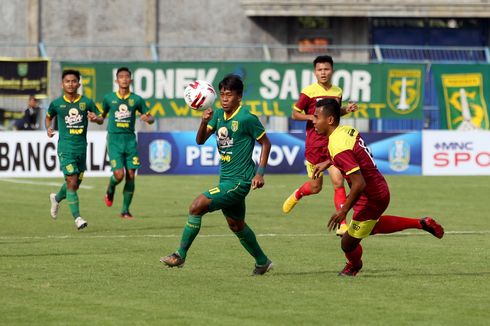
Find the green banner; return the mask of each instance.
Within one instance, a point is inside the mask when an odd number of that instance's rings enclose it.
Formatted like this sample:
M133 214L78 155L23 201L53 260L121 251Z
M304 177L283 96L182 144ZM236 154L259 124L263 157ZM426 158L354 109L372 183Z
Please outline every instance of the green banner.
M62 69L72 68L80 70L82 75L83 93L96 101L99 106L105 94L118 88L113 82L115 78L115 71L122 65L129 67L133 73L133 91L144 98L150 107L153 115L157 117L188 117L199 116L202 114L187 107L183 99L183 92L188 83L196 79L202 79L211 82L216 89L220 80L229 73L234 73L243 77L245 85L243 105L259 116L290 116L291 110L303 88L316 81L311 64L296 63L208 62L167 62L89 63L63 62ZM393 118L422 119L425 65L417 64L336 64L332 82L343 89L343 100L358 102L359 110L347 116L359 118ZM219 107L219 100L214 104Z
M490 65L475 64L469 65L446 65L438 64L432 66L432 71L437 89L439 104L441 129L462 130L490 129L489 121L489 117L486 100L490 99Z
M34 95L38 98L45 98L48 96L49 78L49 73L50 69L49 64L49 60L45 59L28 59L6 58L0 58L0 96L10 96L27 97L30 95Z

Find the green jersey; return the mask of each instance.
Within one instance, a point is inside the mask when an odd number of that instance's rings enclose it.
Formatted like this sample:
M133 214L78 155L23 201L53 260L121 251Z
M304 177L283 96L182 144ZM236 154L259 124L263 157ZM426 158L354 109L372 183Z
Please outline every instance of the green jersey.
M221 161L220 168L220 181L232 180L234 181L241 180L250 182L253 178L255 174L255 164L252 159L252 155L256 140L261 138L265 133L265 129L256 116L251 113L246 109L239 107L230 117L226 118L224 110L222 109L215 110L212 119L208 122L208 127L215 131L218 149Z
M51 102L47 112L47 116L53 118L57 116L57 122L59 135L58 144L58 153L86 153L87 142L86 138L88 122L88 111L96 113L98 112L97 108L92 100L82 95L80 95L75 101L71 102L64 96L58 98Z
M144 100L139 96L133 93L130 93L123 97L116 91L105 96L103 100L103 112L107 115L108 113L108 124L107 129L109 133L134 133L135 129L136 112L140 112L142 114L146 114L149 110Z

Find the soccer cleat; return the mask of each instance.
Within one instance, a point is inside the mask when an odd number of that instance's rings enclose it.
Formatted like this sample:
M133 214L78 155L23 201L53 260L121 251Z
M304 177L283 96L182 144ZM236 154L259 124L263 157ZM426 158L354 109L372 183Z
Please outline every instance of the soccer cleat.
M252 274L252 276L256 276L265 274L266 273L273 268L273 264L271 260L268 259L266 263L263 265L258 265L256 264Z
M75 219L75 223L76 225L78 230L80 230L88 226L87 220L86 222L82 217L78 217Z
M336 235L340 237L341 237L347 232L348 228L349 228L347 224L343 223L342 223L336 231Z
M363 265L362 261L361 260L359 266L355 267L353 265L351 262L347 262L345 267L344 268L341 272L339 272L338 276L349 276L353 277L357 275L357 273L361 270Z
M440 239L442 238L444 234L444 230L443 228L437 221L430 217L426 217L419 220L422 226L422 229L430 233L436 237Z
M134 218L130 212L129 211L127 212L122 212L120 215L121 218L128 219L132 219Z
M49 197L50 197L51 206L50 213L52 218L55 219L57 218L57 216L59 208L59 204L56 200L56 195L55 193L51 193Z
M299 201L296 197L295 194L297 190L295 190L284 202L282 208L283 212L285 213L289 213Z
M164 263L167 266L173 268L171 267L175 267L182 268L185 262L185 259L181 258L179 254L176 252L164 257L160 258L160 262Z
M104 201L107 207L111 207L113 204L114 193L111 194L107 193L106 193L104 197Z

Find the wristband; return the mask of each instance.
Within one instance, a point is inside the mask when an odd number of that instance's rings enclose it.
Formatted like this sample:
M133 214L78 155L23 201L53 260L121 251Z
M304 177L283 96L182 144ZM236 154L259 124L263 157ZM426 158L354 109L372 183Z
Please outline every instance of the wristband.
M261 176L263 176L265 173L265 168L264 166L260 166L257 168L257 172L255 172Z

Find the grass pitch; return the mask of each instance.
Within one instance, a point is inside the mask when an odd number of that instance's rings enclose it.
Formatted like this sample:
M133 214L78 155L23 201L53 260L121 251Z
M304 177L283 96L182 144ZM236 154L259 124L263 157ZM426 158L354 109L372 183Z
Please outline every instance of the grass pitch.
M122 198L120 185L112 208L105 207L102 199L108 180L104 178L86 178L79 193L82 215L89 223L89 227L81 231L76 230L67 205L64 201L56 221L50 219L48 194L56 191L62 179L30 179L0 180L1 197L0 260L0 325L26 324L119 325L153 324L158 325L295 325L300 324L335 325L487 325L490 317L490 223L489 219L490 177L388 177L392 196L388 214L416 217L430 215L436 217L447 232L442 241L418 229L392 235L374 236L364 240L364 269L356 278L342 278L337 276L345 262L337 236L326 231L326 222L333 210L332 189L327 183L321 194L303 199L289 215L282 215L282 201L305 180L305 176L267 175L265 188L251 192L247 200L247 221L255 232L262 247L275 264L275 270L262 277L250 277L254 262L229 229L219 211L204 216L201 231L190 251L184 269L164 269L158 258L175 251L187 216L187 208L196 195L216 184L217 176L193 176L137 177L132 210L135 220L121 220L118 216Z

